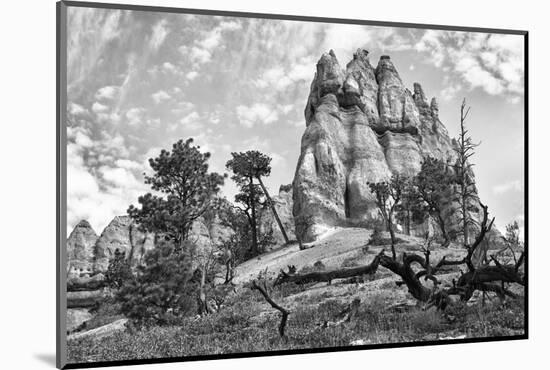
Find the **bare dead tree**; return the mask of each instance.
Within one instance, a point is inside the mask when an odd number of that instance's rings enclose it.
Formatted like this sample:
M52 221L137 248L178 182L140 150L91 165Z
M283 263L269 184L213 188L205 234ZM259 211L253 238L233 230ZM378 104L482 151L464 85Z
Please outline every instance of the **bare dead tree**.
M258 290L264 298L270 305L281 313L281 321L279 327L279 333L281 337L285 337L285 329L288 318L290 311L289 311L278 304L271 298L268 292L267 284L264 279L263 284L259 285L255 280L252 283L252 289Z
M483 218L478 232L473 243L467 246L467 255L461 259L452 260L444 256L437 263L432 264L431 259L430 242L423 249L424 255L403 253L399 259L385 255L384 249L376 256L370 264L358 267L302 274L296 274L294 266L289 266L289 272L281 271L274 284L292 283L301 284L312 282L330 282L336 279L375 273L380 265L398 275L401 279L397 284L406 286L409 292L415 299L443 310L448 306L450 295L459 295L462 301L466 301L470 299L474 291L491 292L496 294L502 299L517 296L504 286L505 283L516 283L524 287L525 283L524 277L520 272L520 268L525 260L523 252L515 264L503 264L493 255L491 259L492 264L484 265L477 267L472 263L472 256L493 226L494 218L489 221L487 205L480 203L483 213ZM469 270L454 281L451 288L442 288L437 275L445 271L451 266L458 266L465 265ZM423 282L431 281L431 286L426 286Z
M456 147L453 148L457 156L456 164L452 166L455 171L455 176L458 187L458 202L460 206L460 211L459 222L461 225L461 229L459 233L463 235L463 245L467 248L469 241L469 232L472 227L476 225L475 220L471 217L469 208L478 197L472 170L473 165L469 160L475 153L474 151L481 143L474 143L472 139L469 135L465 124L471 108L466 106L466 100L464 99L461 105L460 112L460 131Z
M412 296L423 302L434 303L443 310L448 303L447 296L452 295L459 295L463 301L469 300L476 289L485 292L493 292L502 297L515 295L504 287L504 283L517 283L524 286L524 278L519 272L520 265L524 262L522 257L515 265L503 265L495 257L491 258L494 265L484 265L477 268L472 261L473 254L481 244L494 223L494 218L488 221L488 207L480 202L483 213L483 218L477 235L473 243L467 246L467 253L465 257L459 260L447 260L445 255L434 267L429 262L429 249L425 251L425 257L414 254L409 255L404 253L401 262L385 256L381 257L380 264L401 277ZM469 271L461 276L458 281L454 281L451 288L438 290L437 287L440 283L435 275L446 266L466 265ZM434 286L431 290L424 286L418 278L423 276L426 281L431 280ZM411 266L414 262L422 268L419 272L415 273Z

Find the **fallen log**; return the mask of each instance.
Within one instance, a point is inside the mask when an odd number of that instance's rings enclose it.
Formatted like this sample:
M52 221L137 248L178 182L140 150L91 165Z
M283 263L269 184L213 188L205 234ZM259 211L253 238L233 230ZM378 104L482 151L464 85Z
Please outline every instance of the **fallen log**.
M305 284L312 282L326 282L331 285L332 280L349 278L357 276L374 274L377 270L380 263L380 259L384 252L382 252L376 256L370 264L362 266L350 268L346 268L334 270L322 271L318 271L302 274L292 273L289 266L289 272L281 271L274 283L275 286L285 283Z
M74 277L67 280L67 291L71 292L76 291L88 291L97 290L106 286L106 279L102 272L91 277Z
M106 293L102 290L95 290L93 291L87 291L67 292L67 308L85 308L92 307L105 299Z
M388 269L401 277L401 278L406 285L410 294L416 299L422 302L428 302L432 297L432 291L423 285L417 275L411 267L411 264L415 262L423 265L424 259L420 256L413 254L409 255L403 252L402 262L398 262L397 260L383 254L383 251L380 256L380 265ZM432 276L435 285L439 284L436 279Z
M471 284L480 284L494 282L517 283L524 286L524 277L516 270L515 266L509 265L486 265L488 266L481 267L473 271L470 271L462 275L458 280L457 284L459 287Z

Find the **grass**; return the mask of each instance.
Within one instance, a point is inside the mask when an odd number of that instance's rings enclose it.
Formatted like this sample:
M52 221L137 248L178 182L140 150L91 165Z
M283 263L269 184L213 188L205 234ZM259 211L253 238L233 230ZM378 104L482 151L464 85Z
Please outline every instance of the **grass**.
M368 301L362 302L358 313L350 322L335 326L323 327L324 321L333 321L348 304L323 293L318 297L317 304L305 301L292 310L287 325L287 338L280 338L277 331L280 319L279 313L268 306L258 293L247 289L242 289L226 301L226 306L216 313L200 318L183 318L173 322L169 326L131 327L127 330L99 340L87 339L76 340L68 342L68 357L70 362L111 361L133 359L157 358L279 350L347 346L358 340L368 343L386 343L415 342L464 335L468 337L485 337L521 334L523 330L523 306L521 301L508 301L503 305L497 300L490 302L485 306L458 304L443 313L433 310L424 311L417 307L408 308L406 312L395 312L389 309L388 295L383 291L371 296ZM291 285L274 290L272 294L274 299L280 301L285 297L304 291L307 287ZM112 319L114 306L99 308L96 323ZM349 303L354 299L350 294Z

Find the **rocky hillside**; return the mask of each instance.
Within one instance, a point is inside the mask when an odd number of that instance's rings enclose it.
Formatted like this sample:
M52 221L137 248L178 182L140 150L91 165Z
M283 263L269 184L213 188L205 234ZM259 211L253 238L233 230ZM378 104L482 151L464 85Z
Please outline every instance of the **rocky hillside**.
M294 215L297 220L297 231L304 241L314 240L331 226L346 226L373 221L378 217L374 198L366 183L387 180L393 174L412 176L418 172L424 158L433 157L449 162L453 160L453 143L438 115L438 105L434 97L429 103L420 84L415 82L413 92L406 88L389 56L382 56L376 67L371 66L367 50L359 49L345 68L341 67L333 51L322 56L317 64L317 70L313 80L305 112L307 127L302 138L300 155L293 184L294 202Z
M67 271L70 278L85 275L94 275L107 270L109 263L117 249L131 259L133 266L139 265L145 253L154 247L155 238L154 234L141 232L129 216L116 216L106 227L99 237L87 221L83 220L78 223L69 236L67 243L68 264ZM217 215L210 219L201 218L193 224L189 237L197 244L196 254L202 254L209 253L214 245L221 245L234 232L222 223ZM278 195L273 196L273 202L290 240L295 240L294 221L292 214L293 204L292 185L281 186ZM265 209L260 210L258 227L261 232L273 231L274 242L278 245L284 244L284 239L270 208L266 206Z
M98 237L89 223L85 220L80 221L71 233L67 241L68 263L67 270L70 277L85 275L94 275L97 273L106 271L110 260L114 255L116 248L121 252L125 253L126 257L131 259L133 265L138 264L144 253L154 245L154 236L151 234L146 234L140 231L128 216L117 216L112 220Z

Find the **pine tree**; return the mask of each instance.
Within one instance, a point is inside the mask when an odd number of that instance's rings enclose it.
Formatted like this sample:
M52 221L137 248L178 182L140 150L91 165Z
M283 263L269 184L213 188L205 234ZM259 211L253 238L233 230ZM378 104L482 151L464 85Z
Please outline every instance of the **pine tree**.
M440 229L443 239L442 247L446 247L450 244L450 239L445 218L443 213L452 190L453 177L447 166L443 161L430 157L423 161L420 172L413 178L413 184L417 192L418 198L414 212L417 219L429 216L435 219Z
M145 323L151 321L158 324L165 324L171 316L179 316L196 312L196 301L192 298L197 296L198 286L196 282L192 280L193 276L190 256L193 246L189 241L183 242L186 244L184 248L176 247L173 241L163 239L153 249L147 252L144 258L144 265L139 267L135 278L127 281L118 292L116 298L121 304L121 310L124 315L138 322Z
M255 253L258 253L257 220L258 204L256 200L260 198L261 194L264 195L284 238L286 243L290 243L288 237L276 210L273 200L272 200L266 187L263 182L262 177L269 176L271 172L270 157L258 151L248 151L246 152L235 152L231 153L232 157L226 164L226 168L233 172L232 179L240 186L240 193L239 197L236 201L246 205L248 211L250 211L250 218L253 237L253 244L252 248ZM256 179L260 186L254 183Z
M395 261L396 258L396 253L395 248L396 240L394 228L394 214L401 201L405 184L405 179L398 175L393 175L390 180L376 183L368 183L369 188L376 198L376 202L391 238L391 244L392 256Z
M192 225L208 208L215 195L219 190L224 181L224 177L216 173L208 173L208 165L209 153L200 153L199 148L192 145L193 138L186 141L180 140L173 145L171 153L163 149L158 157L149 159L149 163L154 172L151 176L145 175L145 183L151 185L152 190L162 194L161 196L148 193L138 198L141 208L130 206L127 212L142 228L149 232L153 232L164 235L175 242L175 248L181 248L186 240Z
M108 268L105 274L107 284L112 288L117 289L123 286L123 284L133 278L129 259L126 259L125 253L121 251L117 248L114 253L114 257L109 263Z

